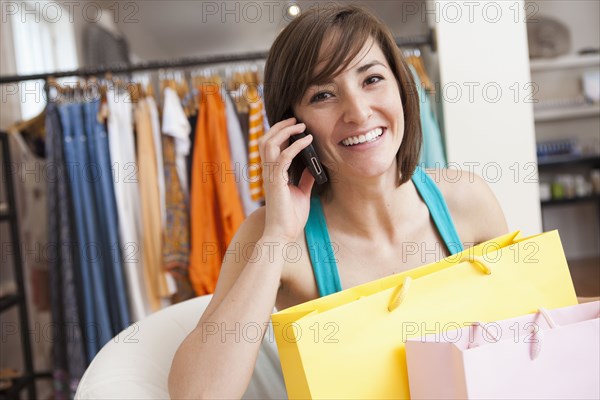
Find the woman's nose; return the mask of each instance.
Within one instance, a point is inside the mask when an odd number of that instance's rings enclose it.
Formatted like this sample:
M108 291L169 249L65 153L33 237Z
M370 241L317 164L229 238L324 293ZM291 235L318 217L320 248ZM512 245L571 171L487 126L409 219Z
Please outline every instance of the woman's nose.
M357 125L364 125L370 117L372 113L371 105L368 98L365 97L364 94L349 94L343 102L343 119L345 123L353 123Z

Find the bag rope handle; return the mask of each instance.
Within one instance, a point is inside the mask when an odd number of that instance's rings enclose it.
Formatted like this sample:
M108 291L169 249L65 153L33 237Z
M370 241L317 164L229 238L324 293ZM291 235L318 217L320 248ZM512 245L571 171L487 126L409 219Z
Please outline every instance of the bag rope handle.
M538 327L538 329L533 335L533 339L531 343L532 344L530 354L531 360L535 360L539 355L542 348L542 344L544 336L543 330ZM558 325L551 317L548 312L545 308L539 308L538 314L543 316L546 321L551 329L555 329Z
M392 298L392 299L388 306L388 311L391 312L399 306L404 300L409 290L412 279L410 276L406 276L403 281L401 285L397 288L396 293Z
M460 263L465 262L469 262L476 265L477 266L487 275L491 275L492 273L492 269L490 265L482 258L484 257L473 255L464 255L459 262Z
M411 283L413 279L409 276L405 276L401 284L397 288L388 306L388 311L391 312L397 308L405 299ZM492 268L479 256L472 255L470 256L465 256L457 263L459 264L463 262L469 262L477 266L487 275L492 275Z
M475 336L475 329L478 327L482 329L485 332L493 339L494 343L498 342L500 339L492 334L486 327L483 323L479 322L475 322L470 326L473 328L472 335L473 339ZM471 342L469 341L467 348L468 349L479 347L479 345L476 341Z
M533 334L531 342L530 356L531 360L537 359L541 351L544 335L543 330L538 328ZM551 317L546 309L540 308L537 314L542 315L548 324L551 330L559 326L555 322ZM480 322L476 322L471 325L474 329L479 327L483 329L494 341L494 343L498 342L500 338L496 337L487 329L485 325ZM479 346L478 342L468 343L467 349L475 348ZM474 336L474 330L473 331L473 338Z

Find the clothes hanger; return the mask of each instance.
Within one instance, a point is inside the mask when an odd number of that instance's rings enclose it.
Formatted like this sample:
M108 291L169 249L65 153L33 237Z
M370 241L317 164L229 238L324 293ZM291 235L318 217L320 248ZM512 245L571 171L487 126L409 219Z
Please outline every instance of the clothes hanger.
M138 84L140 89L140 93L145 97L150 97L154 98L154 92L151 84L150 83L150 79L148 75L146 74L136 74L134 78L134 79L137 83Z
M237 94L236 105L239 113L249 113L249 105L247 95L247 85L245 80L245 76L243 72L243 67L238 64L236 73L234 74L235 86Z
M108 87L106 79L99 79L97 88L99 97L100 105L97 117L99 123L105 123L109 116L109 109L108 105L107 98Z
M9 126L8 132L19 132L28 143L32 145L36 142L45 141L46 132L45 125L47 106L37 115L27 120L21 120L16 122ZM48 88L48 92L50 95L52 90L56 90L58 101L63 97L64 89L56 80L54 77L48 77L45 84Z
M190 93L188 84L184 72L180 71L175 71L176 85L176 91L177 93L185 114L188 118L192 115L193 109L190 99Z
M31 140L45 140L45 126L46 108L44 108L39 114L30 119L18 121L11 125L8 131L16 132L20 132L23 136L27 136Z
M418 49L406 49L404 52L407 62L411 64L415 70L424 89L430 92L434 92L434 86L431 81L426 71L421 55L421 51Z

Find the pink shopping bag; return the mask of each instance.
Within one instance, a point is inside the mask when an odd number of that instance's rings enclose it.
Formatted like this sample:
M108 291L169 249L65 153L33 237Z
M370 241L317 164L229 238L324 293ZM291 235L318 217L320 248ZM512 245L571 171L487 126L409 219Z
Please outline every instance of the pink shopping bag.
M542 309L537 313L490 323L459 321L451 326L466 325L462 328L406 340L406 349L410 394L412 399L468 398L479 399L600 399L600 301L588 303L551 310Z

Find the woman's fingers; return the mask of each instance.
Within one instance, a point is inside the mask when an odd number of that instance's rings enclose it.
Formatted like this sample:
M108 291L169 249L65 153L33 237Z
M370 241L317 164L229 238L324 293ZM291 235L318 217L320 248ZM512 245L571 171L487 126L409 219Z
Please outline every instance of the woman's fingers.
M297 155L313 141L313 135L307 135L301 139L296 141L287 147L286 149L282 151L274 166L273 170L277 175L275 176L282 176L286 178L284 183L287 183L288 179L287 171L292 163L292 162Z
M275 126L265 135L259 139L259 147L261 159L266 162L271 162L277 159L282 150L286 148L290 138L292 135L302 133L306 128L304 124L298 124L292 123L291 125Z
M313 141L313 135L308 135L296 141L279 153L279 156L273 161L264 163L263 172L263 180L272 185L283 186L288 184L289 180L288 174L287 172L292 164L292 160L307 146Z
M292 126L296 124L296 118L288 118L290 119L283 120L278 122L272 126L270 128L265 134L258 139L259 149L264 147L264 144L270 140L276 133L288 127Z
M282 167L288 164L288 166L297 155L312 142L313 136L310 134L296 141L289 146L281 152L278 161Z

